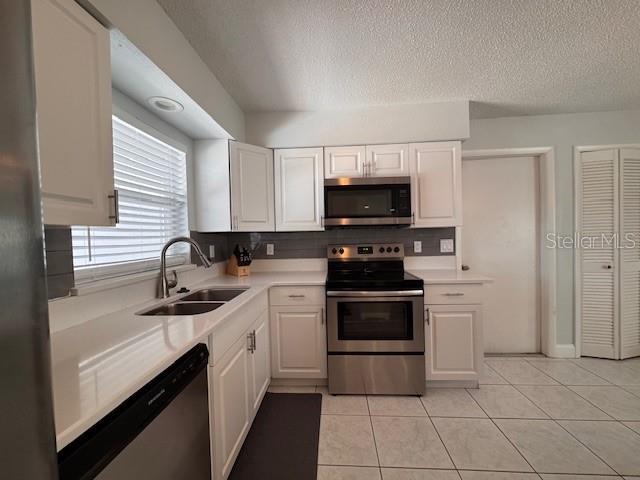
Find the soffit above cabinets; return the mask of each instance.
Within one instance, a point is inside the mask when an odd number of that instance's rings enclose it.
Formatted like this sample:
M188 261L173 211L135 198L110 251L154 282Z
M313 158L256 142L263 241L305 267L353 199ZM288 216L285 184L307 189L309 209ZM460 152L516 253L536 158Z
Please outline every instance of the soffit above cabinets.
M228 139L233 138L215 120L188 95L166 74L118 30L110 30L111 40L111 55L112 83L114 88L120 91L160 118L192 138L196 139L215 138ZM180 112L162 112L149 106L147 99L154 96L167 97L180 103L185 109Z

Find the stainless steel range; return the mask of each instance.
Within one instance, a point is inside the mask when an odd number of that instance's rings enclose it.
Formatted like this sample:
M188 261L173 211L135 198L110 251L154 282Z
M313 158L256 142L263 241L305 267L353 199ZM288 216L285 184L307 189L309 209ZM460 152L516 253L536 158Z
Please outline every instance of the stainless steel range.
M424 303L424 292L422 280L404 271L404 250L402 244L363 244L359 245L337 245L328 247L328 272L326 284L327 307L328 367L328 389L331 394L423 394L425 389L425 351L423 309Z

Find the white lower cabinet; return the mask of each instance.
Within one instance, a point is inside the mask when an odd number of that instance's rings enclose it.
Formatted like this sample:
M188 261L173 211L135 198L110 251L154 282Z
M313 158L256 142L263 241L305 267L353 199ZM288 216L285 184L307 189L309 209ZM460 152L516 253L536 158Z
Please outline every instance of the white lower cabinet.
M483 368L482 306L478 304L453 304L451 305L429 305L425 306L426 362L426 374L427 380L434 381L442 380L449 381L478 381Z
M217 365L211 368L212 390L212 408L213 416L212 429L213 451L213 480L223 480L228 477L250 427L251 418L250 403L251 376L250 367L250 342L244 335L227 352Z
M211 426L213 450L213 480L224 480L228 478L235 461L270 383L269 319L267 310L264 310L257 319L210 370L211 393L210 397L212 417Z

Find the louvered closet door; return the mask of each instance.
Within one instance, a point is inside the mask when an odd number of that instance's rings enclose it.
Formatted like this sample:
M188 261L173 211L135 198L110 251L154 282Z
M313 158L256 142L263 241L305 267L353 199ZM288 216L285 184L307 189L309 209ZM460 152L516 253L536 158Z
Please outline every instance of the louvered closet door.
M611 239L618 229L617 220L618 177L617 173L618 151L614 149L581 153L579 162L578 203L577 230L592 244L583 246L579 249L580 261L580 272L577 279L579 292L578 313L581 317L582 341L582 355L606 358L616 358L618 331L616 319L617 313L617 283L615 279L615 267L618 254L612 243L608 244L606 240Z
M620 154L620 229L623 247L620 251L620 289L621 293L620 308L620 358L626 358L640 355L640 149L621 149Z

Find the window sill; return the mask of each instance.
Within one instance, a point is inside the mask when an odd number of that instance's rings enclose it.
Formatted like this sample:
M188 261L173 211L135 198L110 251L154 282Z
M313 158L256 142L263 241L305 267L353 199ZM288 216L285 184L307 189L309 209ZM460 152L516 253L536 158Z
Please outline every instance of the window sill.
M158 278L159 273L159 269L148 271L100 280L93 281L78 285L72 288L70 292L70 296L81 296L134 284ZM174 270L178 273L197 269L197 265L193 264L185 264L166 268L169 270Z

